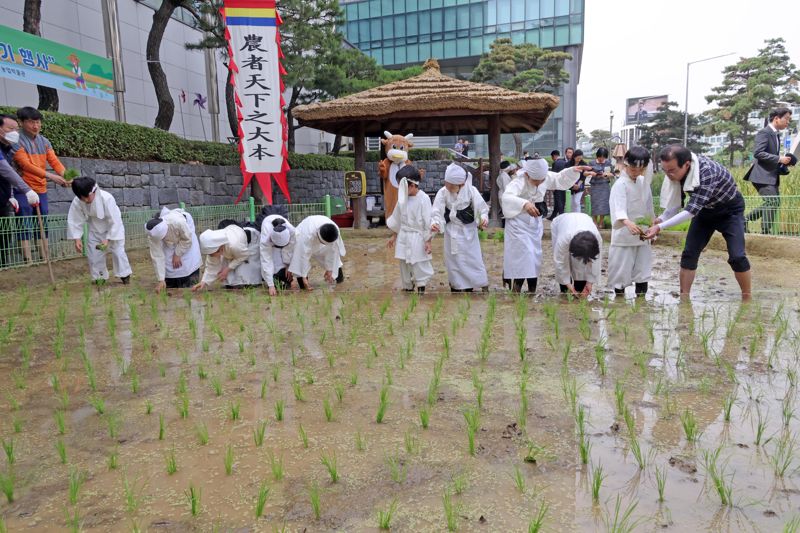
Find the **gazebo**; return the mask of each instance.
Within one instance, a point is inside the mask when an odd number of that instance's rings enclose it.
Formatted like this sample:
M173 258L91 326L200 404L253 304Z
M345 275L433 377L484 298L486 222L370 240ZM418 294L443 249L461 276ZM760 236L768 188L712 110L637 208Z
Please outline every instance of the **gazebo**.
M485 84L456 79L442 74L436 59L428 59L424 65L424 72L420 75L329 101L299 106L293 111L300 125L354 138L355 169L364 170L366 153L365 136L382 136L384 131L402 134L412 133L416 136L434 136L472 134L488 134L492 212L495 217L499 206L496 181L501 160L500 133L537 132L560 102L557 96L544 93L523 93ZM362 221L356 220L357 227Z

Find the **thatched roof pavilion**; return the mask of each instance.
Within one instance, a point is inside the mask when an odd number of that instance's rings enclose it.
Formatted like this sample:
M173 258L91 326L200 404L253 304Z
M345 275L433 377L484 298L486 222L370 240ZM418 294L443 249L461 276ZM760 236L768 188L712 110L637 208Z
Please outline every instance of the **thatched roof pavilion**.
M400 134L412 133L416 136L433 136L475 134L489 134L490 172L493 212L497 213L497 204L495 179L499 173L501 133L537 132L560 102L556 96L542 93L522 93L495 86L456 79L442 74L436 59L428 59L424 65L424 72L418 76L384 85L334 100L296 107L293 113L301 125L354 138L355 168L363 170L365 159L364 136L381 136L385 130Z

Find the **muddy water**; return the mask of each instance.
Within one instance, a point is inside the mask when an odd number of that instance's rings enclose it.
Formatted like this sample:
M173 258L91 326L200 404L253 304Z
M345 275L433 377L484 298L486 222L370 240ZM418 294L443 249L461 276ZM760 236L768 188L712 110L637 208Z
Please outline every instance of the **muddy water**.
M797 287L781 277L790 265L754 257L756 300L742 308L722 254L711 253L699 272L694 302L680 304L675 297L675 250L659 248L652 294L643 302L597 298L581 304L557 299L552 277L542 278L538 296L524 300L525 360L521 360L516 325L519 303L498 289L491 295L453 296L445 292L446 274L438 270L429 294L417 300L397 291L397 267L379 239L348 240L347 281L332 293L320 283L314 292L269 299L262 291L214 292L191 297L180 292L157 298L149 293L150 264L139 255L133 287L88 288L78 276L54 290L26 286L0 294L4 311L0 328L0 436L14 447L15 463L0 458L1 475L14 477L14 503L0 496L0 512L9 531L69 529L68 512L85 531L146 530L361 531L378 529L377 514L396 502L393 531L446 531L442 492L451 492L459 530L522 531L545 504L544 531L603 530L612 525L617 498L622 512L634 505L630 520L640 531L776 531L798 514L797 451L790 443L798 428L795 410L800 328ZM704 456L720 448L717 470L731 490L731 505L722 505L707 473ZM469 453L464 411L477 407L476 380L483 389L474 456ZM641 469L633 454L631 434L618 411L615 387L621 389L645 463ZM492 278L498 280L503 245L487 241L483 247ZM580 459L575 411L585 415L584 435L591 445L586 466ZM270 488L262 519L255 519L255 498L264 480ZM86 476L75 505L69 502L70 471ZM698 440L688 441L680 419L688 412L696 421ZM200 513L193 518L185 493L191 486L200 489ZM340 479L334 484L320 458L336 456ZM383 423L376 423L380 391L388 385L388 405ZM605 476L595 503L590 490L593 475L601 466ZM320 519L315 518L308 494L315 483L320 491ZM562 388L574 378L577 393L575 410ZM418 412L431 400L429 428L422 429ZM788 457L784 476L776 475L774 463L781 452ZM284 476L275 480L269 457L282 459ZM253 432L262 420L267 423L263 444L257 447ZM490 332L484 362L478 352L484 330ZM511 478L516 466L526 482L522 493ZM658 502L657 476L665 476L664 501ZM60 436L54 412L64 412L65 433ZM439 387L428 394L437 365L441 365ZM168 475L166 458L174 454L178 471ZM208 428L208 444L198 441L197 426ZM227 449L234 455L231 475L225 471ZM62 464L55 445L63 441L67 464ZM283 421L276 420L275 403L284 402ZM538 451L535 463L524 461L531 446ZM731 397L730 421L725 421L724 401ZM188 417L180 415L184 396L188 401ZM105 403L102 416L89 401ZM528 409L521 411L522 381ZM330 422L324 412L326 400L333 410ZM394 480L389 462L399 464ZM485 328L492 305L495 319Z

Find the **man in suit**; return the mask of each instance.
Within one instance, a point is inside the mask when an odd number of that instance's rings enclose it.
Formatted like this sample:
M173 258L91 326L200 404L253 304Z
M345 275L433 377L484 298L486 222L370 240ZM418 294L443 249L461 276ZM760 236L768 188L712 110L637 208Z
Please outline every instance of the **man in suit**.
M558 173L566 168L572 156L574 150L570 147L566 147L564 154L564 158L560 158L560 153L557 149L551 152L551 156L553 163L551 170L556 173ZM547 219L551 221L557 216L565 212L566 200L566 191L558 190L553 190L553 211Z
M789 156L780 156L780 131L787 128L791 120L791 110L784 107L779 107L770 112L768 125L756 134L754 149L754 163L745 176L745 180L750 181L761 196L765 198L761 206L747 214L747 222L762 218L762 230L764 234L772 233L776 214L780 204L779 190L780 180L780 165L786 165L791 162Z

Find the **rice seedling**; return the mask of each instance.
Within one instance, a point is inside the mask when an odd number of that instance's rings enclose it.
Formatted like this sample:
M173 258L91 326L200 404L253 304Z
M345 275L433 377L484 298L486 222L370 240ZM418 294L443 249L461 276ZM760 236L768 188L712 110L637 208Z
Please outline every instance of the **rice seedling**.
M172 447L165 456L166 471L169 476L177 472L178 468L174 447Z
M625 392L622 384L620 381L616 381L614 390L616 403L617 415L622 417L625 407Z
M388 467L389 467L390 477L395 483L403 483L406 478L408 470L408 465L397 455L387 455L385 459Z
M283 399L276 399L274 406L274 412L276 421L282 421L284 417L284 411L285 403Z
M176 387L176 394L181 395L188 393L188 382L185 373L181 370L178 377L178 383Z
M258 425L253 430L253 434L255 446L260 447L263 445L264 438L267 425L266 421L260 421Z
M586 414L585 409L583 405L579 405L575 413L576 433L581 440L585 436L586 432Z
M235 367L231 366L228 370L228 377L230 381L235 381L237 378L237 371Z
M82 525L79 508L74 506L72 509L65 507L64 510L66 520L66 524L68 528L71 533L80 533L82 530Z
M187 394L181 394L177 400L176 405L179 415L183 419L188 418L189 414L189 399Z
M579 451L581 462L584 465L588 464L592 445L588 435L584 435L579 438Z
M121 423L118 413L110 412L105 416L105 419L109 433L109 435L112 439L116 439L118 435Z
M568 403L573 414L577 412L578 385L575 376L569 376L567 372L562 372L561 379L562 390L565 399Z
M548 451L546 447L539 445L532 441L527 441L527 450L525 458L524 456L524 461L529 463L536 464L541 460L550 457L552 454Z
M667 477L666 467L664 466L658 467L657 465L655 468L655 477L658 494L658 501L663 503L664 499L664 494Z
M600 371L601 376L606 376L607 367L606 358L607 342L605 337L601 337L594 345L594 352L598 367Z
M67 460L66 447L62 439L59 438L55 443L55 447L58 454L60 460L62 464L66 464Z
M384 530L390 530L392 518L397 508L397 500L393 499L389 507L386 511L379 510L378 515L378 525L379 529Z
M389 403L389 384L384 384L381 389L379 395L379 403L378 410L376 414L376 423L382 423L386 413Z
M687 442L694 443L700 438L700 434L695 417L692 411L686 409L680 416L681 422Z
M279 481L283 479L285 471L284 470L284 464L282 458L275 456L271 450L268 455L268 458L270 465L271 470L274 480Z
M210 380L210 383L214 392L217 397L221 396L223 392L221 383L218 377L216 376L212 376Z
M55 410L53 415L59 435L64 435L66 431L64 411L60 410Z
M643 523L644 518L633 520L633 513L638 505L638 501L630 503L624 510L621 507L621 498L617 494L613 516L607 510L604 519L604 524L607 530L611 533L632 533L637 527Z
M305 401L305 397L303 392L301 383L296 380L292 382L292 386L295 398L298 401L303 402Z
M225 453L223 459L226 475L231 475L234 462L234 453L233 449L232 444L228 444L226 448Z
M266 480L263 480L260 486L256 497L255 514L256 520L262 517L264 512L264 508L269 495L270 489L267 484Z
M475 437L480 425L480 413L478 409L466 409L463 413L467 428L468 446L470 455L475 455Z
M421 425L423 429L427 429L429 425L430 417L430 408L427 406L423 406L419 411L419 416Z
M420 444L418 439L413 433L410 429L405 432L404 437L404 444L406 452L410 455L414 455L419 453Z
M98 395L90 396L88 400L90 404L95 410L98 415L103 415L105 412L105 403L103 398Z
M606 476L604 473L602 465L598 463L598 464L593 466L592 471L591 485L592 501L595 505L599 504L599 496L601 487L604 480Z
M163 414L159 414L159 425L158 440L163 440L165 435L165 422Z
M727 395L723 400L723 418L725 423L731 423L731 411L734 404L735 398L735 392L734 392Z
M75 468L71 468L68 475L68 500L71 505L76 505L79 497L80 491L86 479L85 473L79 472Z
M790 423L795 417L795 412L794 401L788 393L782 401L782 418L784 427L789 427Z
M366 450L366 440L364 436L361 431L357 431L354 438L355 442L356 450L362 452Z
M756 409L757 414L757 418L755 432L755 440L754 442L756 446L761 446L763 440L763 444L767 444L771 439L771 436L764 441L764 432L766 431L767 423L767 417L762 414L760 408Z
M458 473L460 474L454 475L451 479L451 487L454 493L458 495L462 494L466 490L468 483L467 475L463 472Z
M722 448L721 446L714 450L702 450L703 465L708 477L711 481L714 490L720 499L722 505L727 506L733 506L732 494L733 486L733 474L727 479L727 462L721 465L718 464L719 458Z
M18 433L17 434L21 433L24 420L20 417L18 415L14 415L12 419L12 426L14 433Z
M542 528L544 523L544 519L549 509L549 505L545 502L543 500L536 515L529 523L528 528L528 533L539 533Z
M196 517L200 513L201 509L201 490L193 486L193 484L190 484L189 489L185 491L185 495L189 504L191 516Z
M15 443L12 437L8 440L4 439L0 440L3 449L6 455L7 461L10 466L16 463Z
M797 442L797 437L795 434L787 433L776 441L776 446L774 452L768 457L773 467L775 475L783 479L787 472L791 474L795 472L798 468L791 468L794 462Z
M14 494L15 474L10 468L7 474L0 472L0 491L2 491L6 498L9 504L13 503L15 498Z
M452 496L448 490L443 491L443 504L446 523L448 531L456 531L458 527L458 520L459 506L452 501Z
M509 475L513 481L516 488L521 494L525 494L526 488L526 483L525 478L519 467L515 465L514 467L514 471L511 473Z
M307 434L305 430L302 425L303 424L299 424L298 432L302 442L303 448L308 449L309 445L309 439Z
M330 454L322 453L320 457L322 463L325 467L329 474L332 483L337 483L339 479L339 475L337 463L337 458L335 452Z
M229 413L231 421L236 421L240 419L241 402L237 400L237 401L233 402L229 402Z
M800 516L795 515L785 524L783 529L783 533L796 533L800 532ZM2 530L0 528L0 533Z
M357 370L353 370L350 375L350 385L355 387L358 383L358 374Z
M107 461L107 466L109 470L115 470L118 468L119 454L115 447L109 454Z
M309 489L309 497L313 513L316 520L319 520L321 513L320 489L316 481L314 481Z

